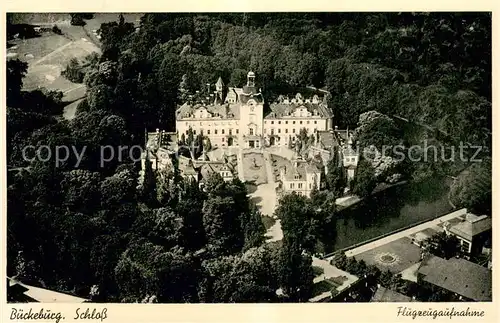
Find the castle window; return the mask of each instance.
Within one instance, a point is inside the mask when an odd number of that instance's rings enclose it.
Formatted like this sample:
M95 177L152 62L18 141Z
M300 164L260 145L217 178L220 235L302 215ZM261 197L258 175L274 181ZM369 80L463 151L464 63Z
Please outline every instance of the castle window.
M207 130L207 135L210 135L210 130L211 129Z
M229 135L232 135L232 129L229 129Z
M307 123L308 124L311 122L308 120Z
M253 128L249 128L249 133L250 135L254 135L254 129Z
M290 188L293 189L294 187L294 183L290 183Z
M239 132L239 129L236 129L236 134L240 133Z
M278 129L278 133L281 133L281 129L279 127Z
M274 135L274 129L271 129L271 135Z
M317 124L317 121L314 121L314 124Z
M297 123L295 122L297 121L293 121L293 124Z
M222 129L221 132L223 134L225 134L225 129Z
M274 124L274 121L271 121L271 124Z
M193 130L193 134L196 135L196 130Z
M304 123L302 122L304 121L300 121L300 124Z
M312 183L309 183L309 189L312 189Z
M288 133L288 128L286 128L285 131L285 133Z
M285 124L288 124L288 121L285 121Z
M218 130L216 128L214 131L214 134L217 134L218 132Z
M295 133L296 131L296 129L292 129L292 132Z
M187 130L185 131L186 135L189 133L189 130Z
M298 183L298 188L301 189L302 187L302 183Z
M223 136L222 138L222 142L225 142L225 138Z
M281 124L281 121L278 121L278 124Z

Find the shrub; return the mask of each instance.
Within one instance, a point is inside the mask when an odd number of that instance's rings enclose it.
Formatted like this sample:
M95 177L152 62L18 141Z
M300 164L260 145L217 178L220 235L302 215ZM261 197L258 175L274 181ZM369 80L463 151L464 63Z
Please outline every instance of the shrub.
M262 221L266 230L267 230L273 226L275 224L276 220L274 218L267 216L262 216Z
M55 24L52 28L52 30L55 34L62 35L62 32L60 28L56 25Z
M61 74L65 77L72 82L77 83L81 83L84 81L85 73L85 68L82 66L80 64L76 58L72 58L74 59L71 59L66 68Z
M71 15L71 25L79 26L83 26L87 23L84 20L84 14L76 13L72 14Z

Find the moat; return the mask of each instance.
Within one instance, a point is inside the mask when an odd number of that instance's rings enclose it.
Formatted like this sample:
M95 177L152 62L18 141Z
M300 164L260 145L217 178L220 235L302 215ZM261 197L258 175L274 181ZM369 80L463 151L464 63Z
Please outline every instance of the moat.
M450 181L445 179L432 179L422 183L409 183L388 188L352 206L339 211L337 215L336 228L336 237L324 242L327 253L346 248L393 231L407 227L420 222L438 217L452 211L452 207L448 201L448 193Z

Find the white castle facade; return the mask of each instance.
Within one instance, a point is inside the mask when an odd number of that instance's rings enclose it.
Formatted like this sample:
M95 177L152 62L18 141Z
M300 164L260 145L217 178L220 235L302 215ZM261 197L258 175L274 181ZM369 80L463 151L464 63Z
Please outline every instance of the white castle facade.
M310 98L303 98L299 92L292 100L281 95L276 102L269 104L270 112L264 115L264 99L262 94L255 84L255 75L252 71L247 74L247 83L243 88L225 87L220 77L216 84L216 91L204 102L186 102L176 110L176 123L177 139L188 135L190 128L195 136L199 134L209 138L213 148L224 147L257 148L267 146L288 146L290 141L294 142L301 129L305 128L310 136L319 131L332 130L332 114L328 108L325 97L320 98L317 94Z

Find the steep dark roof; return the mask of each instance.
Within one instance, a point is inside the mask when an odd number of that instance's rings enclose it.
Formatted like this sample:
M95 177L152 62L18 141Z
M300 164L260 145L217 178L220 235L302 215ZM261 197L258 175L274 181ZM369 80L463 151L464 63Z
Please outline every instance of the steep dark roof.
M224 85L224 84L221 77L219 77L216 83L216 86L223 87Z
M206 109L213 117L218 116L223 119L240 119L240 104L236 103L214 104L207 105L203 104L198 104L192 105L185 103L176 110L176 119L181 120L185 118L190 118L194 114L196 110L202 109Z
M466 260L459 258L452 258L448 260L438 257L433 256L423 261L417 273L424 275L423 280L427 282L458 294L475 301L492 301L492 274L491 270Z
M410 302L412 299L409 297L398 292L388 289L384 287L380 286L372 297L371 302Z
M290 115L298 108L305 107L314 117L314 112L317 111L318 116L324 118L328 118L332 116L331 113L326 105L322 103L315 104L313 103L271 103L270 106L271 112L264 118L269 119L287 117L294 117Z
M326 149L333 147L338 146L338 142L335 136L335 134L330 131L318 131L319 142L322 148L328 148Z

